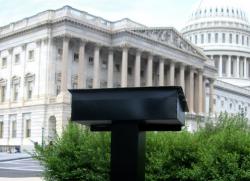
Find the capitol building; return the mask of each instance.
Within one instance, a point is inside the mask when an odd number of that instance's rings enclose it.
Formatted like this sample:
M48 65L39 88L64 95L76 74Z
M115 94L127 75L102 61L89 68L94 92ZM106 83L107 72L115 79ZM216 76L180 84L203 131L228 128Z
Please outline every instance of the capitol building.
M67 6L54 10L48 10L35 15L7 25L0 28L0 152L18 147L22 150L32 149L35 143L48 142L61 132L70 119L71 109L71 99L68 89L110 88L125 87L170 86L181 86L185 93L189 108L186 118L187 126L190 131L197 129L196 118L215 117L224 112L231 114L243 113L250 120L250 26L246 12L237 4L237 0L200 0L192 11L189 21L180 33L173 27L149 27L126 18L113 22Z

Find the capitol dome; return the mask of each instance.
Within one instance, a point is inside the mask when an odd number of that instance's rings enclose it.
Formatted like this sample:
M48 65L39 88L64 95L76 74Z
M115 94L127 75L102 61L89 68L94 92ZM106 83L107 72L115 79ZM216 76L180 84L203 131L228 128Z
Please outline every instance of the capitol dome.
M245 10L244 5L244 1L242 0L201 0L195 4L192 11L191 15L189 19L189 22L202 20L207 19L208 21L212 20L219 19L230 21L235 21L241 23L248 24L248 17Z
M218 71L218 79L241 87L250 87L250 26L247 14L244 7L248 5L247 0L199 0L194 6L192 10L188 21L182 32L185 38L203 50L205 54L209 57Z

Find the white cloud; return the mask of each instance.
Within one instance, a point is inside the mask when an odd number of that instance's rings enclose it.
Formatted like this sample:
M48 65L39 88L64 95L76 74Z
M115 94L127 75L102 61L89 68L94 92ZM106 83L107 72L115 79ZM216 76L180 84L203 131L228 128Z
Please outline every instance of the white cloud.
M61 7L65 5L69 5L73 7L90 13L104 18L113 21L118 20L126 17L143 24L150 26L173 26L179 29L183 26L187 19L192 8L193 4L200 0L131 0L27 0L23 1L19 0L14 0L8 1L4 0L0 0L1 7L0 8L0 27L11 22L19 20L23 18L28 17L45 10L50 9L56 9ZM246 7L248 12L250 12L249 0L238 0L239 4L244 7Z

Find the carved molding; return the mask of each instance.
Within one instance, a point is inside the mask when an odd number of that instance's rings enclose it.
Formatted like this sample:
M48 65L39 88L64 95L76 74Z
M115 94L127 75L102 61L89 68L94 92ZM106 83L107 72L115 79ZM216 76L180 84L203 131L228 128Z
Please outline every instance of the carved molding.
M174 47L180 49L190 52L194 53L192 54L200 55L199 52L178 33L174 30L169 28L170 29L154 29L148 28L150 29L136 29L132 30L133 32L138 33L148 38L161 42L165 43Z

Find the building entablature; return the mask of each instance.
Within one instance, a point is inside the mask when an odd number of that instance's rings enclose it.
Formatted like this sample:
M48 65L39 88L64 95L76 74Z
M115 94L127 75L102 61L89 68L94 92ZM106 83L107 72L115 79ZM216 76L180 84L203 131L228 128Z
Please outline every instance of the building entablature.
M75 23L84 24L87 26L92 27L99 30L109 32L116 31L122 29L130 28L135 27L146 27L146 26L138 23L126 18L118 21L112 22L104 19L79 10L73 8L69 6L63 6L65 7L55 10L51 10L45 11L31 17L26 18L21 20L2 27L0 27L0 38L12 35L26 30L26 31L33 28L38 26L42 26L45 24L51 24L60 22L65 20L74 22Z
M248 98L250 98L250 90L243 88L229 83L223 82L225 81L216 80L215 83L215 88L225 90L233 93L236 94L247 97Z
M209 47L207 48L206 49L206 54L209 55L214 55L229 56L241 57L245 57L250 58L250 51L248 50L249 51L244 51L240 50L236 51L235 49L229 49L225 50L225 49L210 47L212 48Z
M185 34L190 32L202 30L217 29L223 29L235 31L239 31L249 33L250 31L250 25L246 24L236 23L237 22L220 21L216 21L213 20L209 21L205 21L193 22L189 24L186 25L185 28L183 28L181 32L182 32Z

